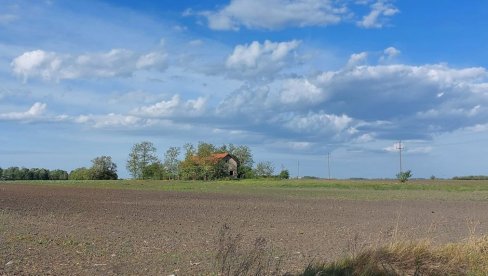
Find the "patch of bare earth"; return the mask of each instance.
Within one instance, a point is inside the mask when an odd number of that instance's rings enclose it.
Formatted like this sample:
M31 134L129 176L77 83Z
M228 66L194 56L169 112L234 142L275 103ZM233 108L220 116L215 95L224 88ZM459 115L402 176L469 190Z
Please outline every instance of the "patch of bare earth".
M225 223L236 234L241 234L243 243L251 245L259 237L263 237L272 248L272 255L281 259L281 271L300 272L311 262L332 260L360 249L365 245L380 244L397 238L430 239L437 243L457 241L471 234L486 234L488 230L488 202L450 201L363 201L300 198L178 192L142 191L68 188L22 185L0 185L0 275L47 274L94 275L122 275L126 274L165 275L173 274L190 275L210 274L218 270L214 263L220 230Z

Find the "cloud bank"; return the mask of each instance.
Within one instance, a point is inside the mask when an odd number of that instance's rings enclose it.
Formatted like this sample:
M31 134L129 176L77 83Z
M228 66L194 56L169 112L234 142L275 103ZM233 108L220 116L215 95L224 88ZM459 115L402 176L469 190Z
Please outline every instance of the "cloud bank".
M293 1L287 0L232 0L229 4L219 9L195 12L190 10L185 11L185 15L191 15L195 14L206 18L209 28L215 30L231 30L236 31L243 27L250 29L261 29L274 30L289 27L300 27L320 26L322 27L352 21L356 16L351 7L370 3L367 1L347 1L325 0L297 0ZM370 12L357 21L357 25L364 28L381 28L388 22L387 18L391 17L399 12L397 8L387 0L380 0L370 4Z

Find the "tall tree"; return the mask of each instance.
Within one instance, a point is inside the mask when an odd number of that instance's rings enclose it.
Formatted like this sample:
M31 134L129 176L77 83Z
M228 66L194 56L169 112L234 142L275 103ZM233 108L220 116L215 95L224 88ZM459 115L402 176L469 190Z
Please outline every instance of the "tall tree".
M169 174L170 178L172 179L176 179L179 174L179 166L180 160L179 162L178 158L180 154L180 148L176 147L170 147L166 152L164 156L164 166Z
M129 171L133 178L140 179L144 179L144 171L150 164L154 163L159 162L156 156L156 149L152 142L144 141L140 143L136 143L133 147L129 155L129 159L127 161L126 167L128 171Z
M213 144L204 142L199 142L197 150L197 156L202 157L208 157L212 155L216 150L215 146Z
M272 163L268 161L264 162L261 162L257 163L255 170L255 172L256 176L261 177L269 177L273 175L275 169Z
M190 159L194 156L196 152L194 146L190 143L185 143L183 147L185 151L185 160L189 160Z
M112 163L112 158L109 156L101 156L92 160L92 165L90 169L91 179L98 180L115 180L118 178L117 171L117 166L113 161Z
M252 174L252 167L254 163L252 153L249 147L244 145L236 146L232 145L234 144L229 144L228 149L229 153L237 158L239 162L238 170L238 174L239 178L250 178Z
M199 178L203 178L204 180L208 180L211 176L214 170L214 165L215 167L216 163L211 156L215 153L216 149L214 145L210 143L203 142L199 142L197 150L197 159L200 170L199 169L200 174Z

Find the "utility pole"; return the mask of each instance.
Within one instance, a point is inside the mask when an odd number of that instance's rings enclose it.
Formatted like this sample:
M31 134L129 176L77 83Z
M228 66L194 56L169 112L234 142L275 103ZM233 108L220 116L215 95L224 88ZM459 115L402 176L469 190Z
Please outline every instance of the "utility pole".
M400 173L402 173L403 172L402 167L402 150L405 148L401 146L403 145L402 144L401 139L398 144L397 150L398 148L399 152L399 159Z
M329 181L331 179L330 166L330 152L328 152L327 157L328 174L328 177Z
M299 179L300 171L300 163L298 159L297 164L297 179Z

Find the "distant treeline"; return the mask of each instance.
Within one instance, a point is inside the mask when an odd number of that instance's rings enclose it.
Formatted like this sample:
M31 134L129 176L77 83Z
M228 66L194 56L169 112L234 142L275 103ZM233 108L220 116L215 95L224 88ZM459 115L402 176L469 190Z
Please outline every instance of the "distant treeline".
M58 169L54 170L50 170L42 168L28 168L11 167L4 169L0 168L0 179L3 180L68 180L69 176L68 172Z
M117 171L117 167L115 163L113 163L111 157L107 156L101 156L92 160L92 166L88 168L84 167L78 168L73 170L69 173L66 171L58 169L52 170L41 168L27 168L11 167L4 169L0 168L0 180L10 181L11 180L114 180L118 179Z
M488 176L483 175L479 175L477 176L458 176L451 178L454 180L488 180Z

